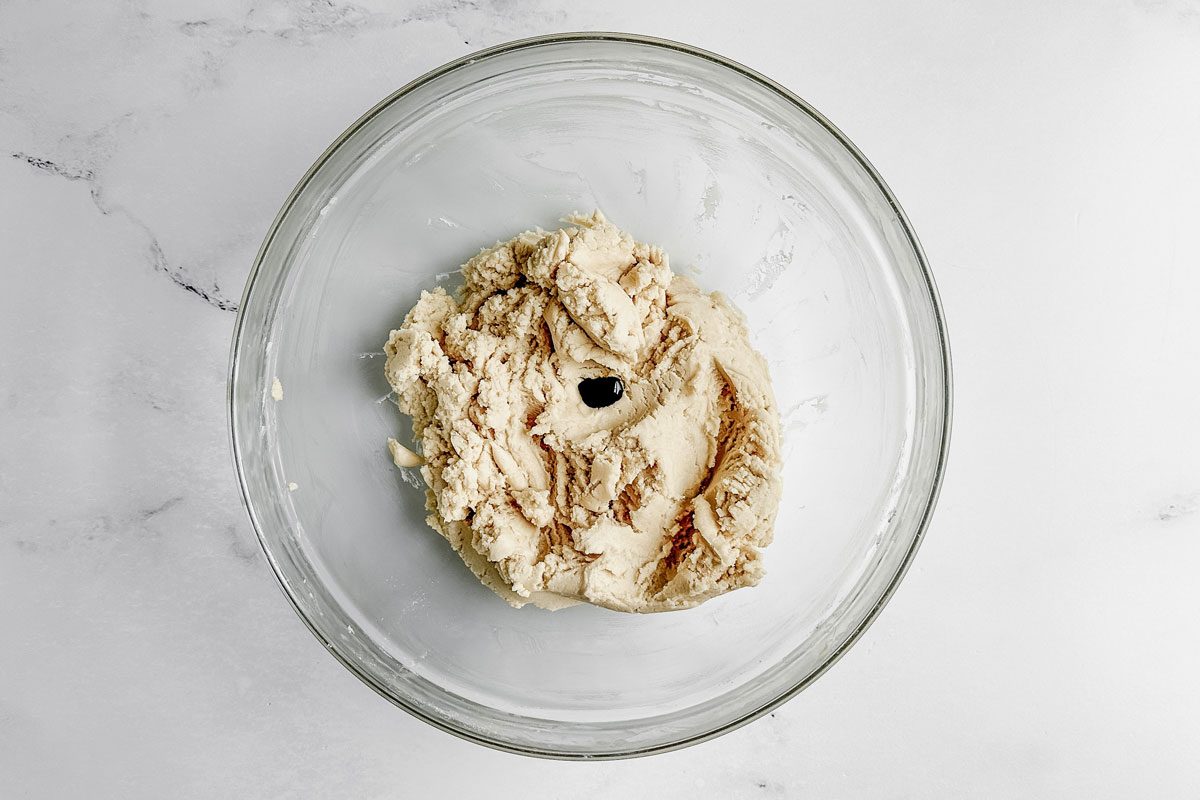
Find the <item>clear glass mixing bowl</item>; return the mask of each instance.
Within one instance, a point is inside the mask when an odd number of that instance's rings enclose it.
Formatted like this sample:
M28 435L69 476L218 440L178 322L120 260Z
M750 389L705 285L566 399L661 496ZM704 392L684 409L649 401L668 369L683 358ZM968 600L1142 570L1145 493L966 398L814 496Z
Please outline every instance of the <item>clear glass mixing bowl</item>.
M313 166L287 200L264 243L242 299L233 346L230 398L235 461L247 507L269 561L299 614L329 651L378 693L432 724L477 742L529 754L574 758L616 757L651 753L710 738L761 715L815 680L863 632L897 585L922 537L939 487L949 433L950 375L944 326L929 269L899 205L866 159L821 115L778 84L719 56L672 42L625 35L581 34L544 37L507 44L451 63L397 91L349 128ZM784 426L784 496L763 582L684 612L631 616L584 605L556 612L510 608L475 580L449 546L424 523L423 494L412 474L392 467L385 444L389 434L408 442L409 424L387 400L381 346L423 289L455 283L455 269L479 248L533 226L554 227L564 213L597 208L642 240L664 246L675 269L732 298L748 317L754 343L769 361ZM276 377L285 397L271 397Z

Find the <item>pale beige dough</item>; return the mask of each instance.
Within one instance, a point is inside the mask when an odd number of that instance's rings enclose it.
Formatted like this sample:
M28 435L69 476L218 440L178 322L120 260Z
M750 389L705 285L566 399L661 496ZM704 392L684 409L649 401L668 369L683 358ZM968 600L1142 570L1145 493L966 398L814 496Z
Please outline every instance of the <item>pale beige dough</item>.
M423 458L398 442L396 439L389 437L387 440L387 447L395 465L399 467L411 468L420 466L424 464Z
M743 318L720 294L704 294L688 279L673 275L663 250L634 240L599 214L567 217L568 227L552 232L530 231L480 252L463 267L464 285L456 298L439 288L425 293L386 343L386 373L401 411L409 415L423 456L429 524L446 538L481 581L512 604L555 608L582 600L620 611L651 612L691 607L721 593L756 584L763 574L761 549L770 543L780 494L779 420L766 362L750 345ZM616 375L624 381L625 395L609 408L593 409L583 404L577 386L583 378Z

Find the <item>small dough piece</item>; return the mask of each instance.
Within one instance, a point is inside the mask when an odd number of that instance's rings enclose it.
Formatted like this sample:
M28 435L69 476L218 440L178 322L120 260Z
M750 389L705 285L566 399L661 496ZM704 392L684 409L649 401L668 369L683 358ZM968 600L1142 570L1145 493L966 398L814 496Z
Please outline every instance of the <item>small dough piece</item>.
M555 608L581 601L632 613L688 608L724 592L758 583L762 575L762 549L770 543L781 490L779 417L765 360L751 347L743 317L721 295L702 293L691 280L674 275L661 248L638 242L597 213L566 218L567 226L554 232L530 231L481 251L463 267L464 285L456 297L437 287L423 295L387 341L385 374L422 447L428 523L446 538L481 581L512 604ZM581 379L619 376L625 394L609 407L589 408L578 394ZM418 456L388 439L395 463L411 467Z
M284 393L282 384L278 377L274 377L272 382L271 389L271 396L276 402L283 401Z
M398 442L396 439L389 437L387 441L387 446L393 460L394 464L398 467L410 468L422 466L425 462L422 457Z

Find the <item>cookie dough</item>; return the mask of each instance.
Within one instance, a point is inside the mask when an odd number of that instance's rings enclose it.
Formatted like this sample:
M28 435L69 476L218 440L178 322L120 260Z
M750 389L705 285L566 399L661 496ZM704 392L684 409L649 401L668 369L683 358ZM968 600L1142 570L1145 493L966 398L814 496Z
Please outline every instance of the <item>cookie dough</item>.
M567 227L553 232L531 231L482 251L463 266L464 285L456 297L439 288L423 295L386 343L386 373L401 411L410 416L423 458L429 524L445 537L481 581L512 604L555 608L583 601L620 611L651 612L688 608L727 591L756 584L763 574L761 549L770 543L780 494L779 418L765 361L750 345L743 318L721 295L702 293L690 279L674 275L661 248L638 242L597 213L566 218ZM581 398L581 382L602 378L605 398L594 408Z
M398 442L396 439L389 437L387 441L387 447L395 465L399 467L411 468L420 466L424 464L423 458Z

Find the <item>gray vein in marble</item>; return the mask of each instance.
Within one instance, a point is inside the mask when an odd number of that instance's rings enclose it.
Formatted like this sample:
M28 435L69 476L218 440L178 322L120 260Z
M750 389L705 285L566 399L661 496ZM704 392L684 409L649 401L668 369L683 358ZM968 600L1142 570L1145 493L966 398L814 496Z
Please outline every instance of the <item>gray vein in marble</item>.
M246 538L239 534L237 526L233 525L225 525L225 532L230 541L230 551L235 557L244 562L252 563L256 563L258 555L258 550L247 543Z
M1172 498L1160 508L1156 515L1159 521L1167 522L1194 514L1200 510L1200 492L1189 495L1178 495Z
M251 8L240 22L219 18L188 20L179 24L178 29L186 35L208 37L223 46L233 46L243 37L264 36L305 45L322 36L356 33L367 28L387 29L398 26L402 21L383 13L375 12L353 4L338 4L328 0L311 0L307 2L284 5L289 18L281 20L263 19L262 9Z
M476 0L447 0L422 4L399 16L372 10L353 3L336 3L331 0L307 0L299 3L278 3L252 8L239 20L218 17L188 20L178 23L177 28L183 35L207 38L224 47L232 47L246 37L266 37L306 45L326 36L355 35L367 30L387 30L410 23L429 22L443 22L465 39L463 43L468 45L478 26L465 26L456 18L463 15L479 16L479 21L503 21L514 22L519 8L515 0L498 0L491 2Z
M1162 14L1171 18L1175 23L1190 24L1200 22L1200 5L1193 0L1134 0L1132 5L1149 16Z
M22 152L16 152L9 155L46 174L74 182L84 182L88 187L92 202L103 216L120 216L142 232L148 241L150 260L155 270L164 274L179 287L197 296L209 305L223 311L237 312L237 302L224 297L219 286L214 280L211 286L201 286L190 279L185 270L172 264L167 258L157 237L147 224L123 206L112 203L105 198L101 184L93 168L81 166L71 166Z
M22 153L12 153L11 157L23 161L34 168L71 181L79 181L92 182L95 178L93 171L89 169L73 168L62 165L49 160L32 156Z
M167 511L176 506L184 500L184 496L175 496L153 507L139 510L138 517L141 521L146 521Z

